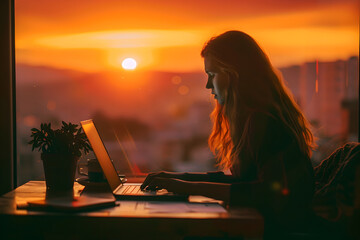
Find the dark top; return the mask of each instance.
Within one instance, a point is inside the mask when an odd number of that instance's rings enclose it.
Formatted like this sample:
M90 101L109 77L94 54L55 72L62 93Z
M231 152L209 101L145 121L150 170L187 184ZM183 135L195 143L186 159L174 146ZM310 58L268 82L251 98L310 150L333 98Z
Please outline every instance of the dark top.
M274 231L277 227L284 228L301 228L302 224L306 223L311 207L312 198L314 190L314 174L312 165L310 159L301 152L297 142L290 130L285 127L281 122L271 117L261 113L254 113L251 117L250 131L256 133L249 137L247 141L252 147L253 151L247 150L242 152L239 157L239 161L234 164L231 170L233 178L231 185L230 205L250 206L258 209L263 215L265 219L265 227L270 227Z

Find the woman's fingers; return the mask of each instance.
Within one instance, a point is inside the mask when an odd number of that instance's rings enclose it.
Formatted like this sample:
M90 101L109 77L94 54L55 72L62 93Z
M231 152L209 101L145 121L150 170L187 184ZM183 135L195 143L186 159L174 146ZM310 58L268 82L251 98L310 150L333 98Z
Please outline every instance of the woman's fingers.
M156 177L153 177L149 183L147 185L145 189L148 190L153 191L160 190L164 188L166 188L166 180L168 179Z
M176 174L169 172L157 172L155 173L149 173L145 180L141 186L141 190L148 190L152 191L157 190L166 189L169 191L176 191L176 188L174 188L175 184L178 180L172 178L176 176Z
M142 184L140 188L142 189L142 190L146 188L149 183L150 182L151 182L152 177L152 173L151 173L149 174L148 174L146 178Z
M166 175L166 173L162 172L155 172L157 173L152 173L148 174L148 175L141 186L141 188L142 190L146 188L153 179L157 177L165 177Z
M181 180L171 178L165 177L167 178L157 177L156 177L152 179L152 180L148 185L146 188L146 190L152 190L150 191L157 190L165 189L169 192L175 192L173 193L180 192L184 192L186 187L184 184L185 182Z

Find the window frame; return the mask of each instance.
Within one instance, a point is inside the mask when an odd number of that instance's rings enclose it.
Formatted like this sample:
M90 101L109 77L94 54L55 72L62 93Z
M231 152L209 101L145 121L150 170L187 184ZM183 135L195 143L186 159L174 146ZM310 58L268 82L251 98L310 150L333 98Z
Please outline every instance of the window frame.
M0 60L1 58L0 71L2 74L2 78L0 82L0 93L1 97L0 110L1 114L0 121L0 150L1 154L0 163L0 195L13 189L17 186L16 165L16 109L15 98L16 100L15 91L15 57L14 10L14 0L5 0L0 2L0 33L2 37L0 39Z
M15 54L15 19L14 0L5 0L0 2L0 16L1 34L2 38L0 38L0 57L2 64L0 64L0 69L3 76L2 80L0 82L0 93L2 97L0 107L1 116L0 117L0 152L2 152L2 156L0 159L0 195L17 187L17 167L16 128L16 89ZM358 142L360 142L360 85L359 83L358 118ZM358 80L360 84L360 78Z

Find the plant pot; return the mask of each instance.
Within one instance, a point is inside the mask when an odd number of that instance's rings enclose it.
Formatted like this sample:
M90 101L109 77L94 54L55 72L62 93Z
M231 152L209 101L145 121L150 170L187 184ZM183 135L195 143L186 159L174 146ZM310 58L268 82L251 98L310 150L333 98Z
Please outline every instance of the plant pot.
M77 156L66 154L42 153L41 158L43 162L45 176L46 186L47 191L65 191L73 189L76 168L79 157Z

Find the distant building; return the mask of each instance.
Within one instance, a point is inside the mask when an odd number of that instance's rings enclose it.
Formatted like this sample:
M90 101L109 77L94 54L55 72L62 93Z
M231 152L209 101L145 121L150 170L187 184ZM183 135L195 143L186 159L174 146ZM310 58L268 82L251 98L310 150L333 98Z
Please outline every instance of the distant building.
M311 62L305 63L299 66L292 66L280 69L287 85L293 93L295 99L302 109L306 116L316 129L317 137L330 137L338 139L342 142L356 140L358 116L358 109L357 105L359 97L359 57L352 57L347 60L340 60L332 62Z

